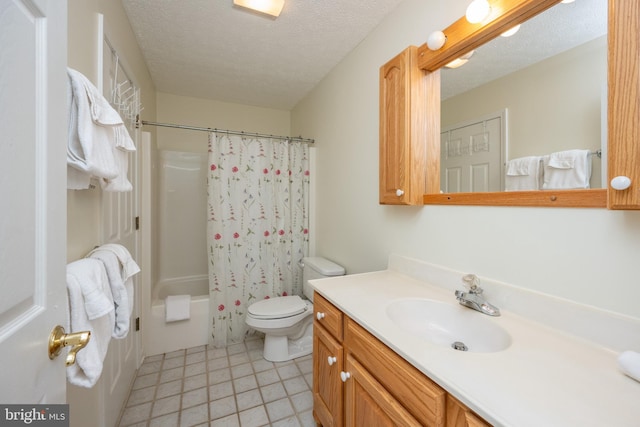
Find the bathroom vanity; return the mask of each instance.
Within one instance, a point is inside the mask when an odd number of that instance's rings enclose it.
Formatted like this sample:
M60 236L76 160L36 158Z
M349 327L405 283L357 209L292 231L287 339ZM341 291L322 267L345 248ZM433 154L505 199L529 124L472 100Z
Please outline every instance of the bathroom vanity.
M640 320L603 312L487 280L483 281L487 298L501 309L502 315L494 318L458 305L454 295L455 288L462 288L462 274L413 260L391 256L388 270L327 279L311 281L316 291L314 298L314 416L319 424L325 426L397 425L460 426L568 426L637 425L640 418L640 384L617 370L617 356L625 342L636 346L640 330ZM441 317L443 329L460 316L462 326L481 325L463 341L469 340L469 351L454 350L449 344L429 337L429 333L412 327L411 317L416 315L416 322L424 321L423 313L411 308L414 302ZM464 334L463 330L452 327L454 334Z
M324 426L340 426L344 424L348 426L396 425L421 426L488 426L485 422L417 369L407 362L333 305L316 293L314 299L315 310L314 337L314 414L318 423Z

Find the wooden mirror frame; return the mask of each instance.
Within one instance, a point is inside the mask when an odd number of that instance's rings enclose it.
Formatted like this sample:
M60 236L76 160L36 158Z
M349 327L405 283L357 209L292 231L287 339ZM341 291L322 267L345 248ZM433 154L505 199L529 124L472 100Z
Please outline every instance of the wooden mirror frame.
M638 38L640 27L640 7L637 0L608 0L608 144L607 150L608 182L615 176L623 175L631 178L632 186L625 190L600 189L524 191L520 192L440 193L440 94L428 97L426 107L430 114L426 138L426 162L428 166L423 204L508 206L581 207L620 209L640 209L640 114L640 44ZM443 31L447 38L445 45L437 51L432 51L424 44L418 48L418 66L425 74L438 73L442 66L493 39L512 27L525 21L557 4L561 0L491 0L491 15L482 23L471 25L464 16Z

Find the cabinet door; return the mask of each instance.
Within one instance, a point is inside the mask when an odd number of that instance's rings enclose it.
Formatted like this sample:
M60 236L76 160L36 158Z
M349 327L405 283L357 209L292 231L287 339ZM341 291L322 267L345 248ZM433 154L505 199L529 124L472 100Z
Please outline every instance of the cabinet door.
M314 324L313 347L313 385L314 417L319 424L325 427L341 427L343 423L343 384L340 378L340 373L343 369L343 348L316 320Z
M380 117L379 200L381 204L421 205L425 191L426 163L426 133L428 116L425 111L427 86L432 78L417 67L417 47L410 46L380 68Z
M358 427L365 426L369 427L420 426L422 425L360 364L352 356L348 354L346 358L345 370L350 376L345 383L345 427Z
M447 410L446 419L447 417L446 427L490 427L490 425L476 415L468 408L449 394L447 397Z
M345 336L343 344L346 354L355 359L374 377L377 382L384 385L386 390L410 412L415 419L419 420L422 425L433 427L441 427L445 426L446 400L446 391L429 379L421 372L351 319L347 317L345 323Z
M640 50L640 40L638 36L640 25L638 18L640 11L640 4L636 1L614 1L615 7L610 7L609 28L609 99L608 116L609 124L608 171L609 179L618 176L626 176L631 179L631 186L624 190L616 190L609 186L608 194L608 208L613 209L640 209L640 122L637 118L640 114L640 86L639 82Z

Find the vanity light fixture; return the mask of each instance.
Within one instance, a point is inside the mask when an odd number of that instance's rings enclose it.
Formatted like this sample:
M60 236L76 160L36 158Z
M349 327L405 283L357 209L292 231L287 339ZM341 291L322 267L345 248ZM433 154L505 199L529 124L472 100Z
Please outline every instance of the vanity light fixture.
M501 34L502 37L509 37L517 33L520 28L521 25L519 24L506 31Z
M466 54L456 59L445 65L446 68L454 69L460 67L468 62L469 58L474 54L474 49Z
M262 13L270 15L274 17L278 17L283 9L284 4L284 0L233 0L234 5L253 10Z
M562 0L561 3L568 4L568 3L572 3L576 0Z
M434 51L438 50L443 47L445 43L447 38L445 34L441 31L433 31L428 37L427 41L427 45L430 50Z
M491 11L491 7L488 0L473 0L469 5L466 10L465 14L466 18L469 23L476 24L481 22L485 20L489 15Z

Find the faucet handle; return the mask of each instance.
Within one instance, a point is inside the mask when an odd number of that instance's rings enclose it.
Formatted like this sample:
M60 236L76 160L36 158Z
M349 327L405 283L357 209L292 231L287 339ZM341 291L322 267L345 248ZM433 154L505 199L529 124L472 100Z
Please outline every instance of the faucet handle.
M467 286L468 286L471 292L476 294L480 294L484 291L479 286L479 282L480 284L479 278L474 274L467 274L462 277L462 279L463 283Z

